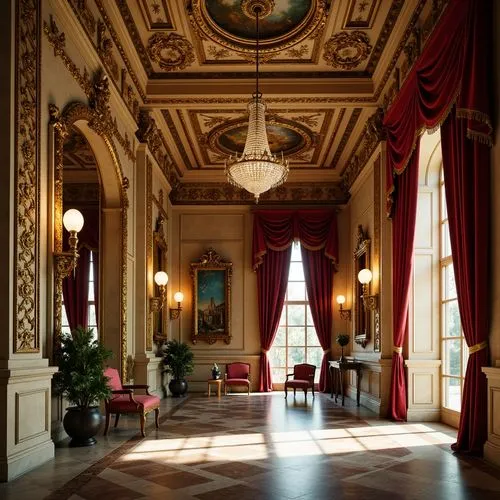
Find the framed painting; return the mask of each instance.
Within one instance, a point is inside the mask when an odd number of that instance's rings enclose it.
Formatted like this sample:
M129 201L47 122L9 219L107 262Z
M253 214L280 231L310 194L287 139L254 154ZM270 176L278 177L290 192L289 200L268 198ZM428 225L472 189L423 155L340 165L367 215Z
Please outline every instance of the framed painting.
M195 345L199 341L204 341L212 344L221 339L228 345L231 341L230 325L231 321L231 291L232 263L224 261L213 248L209 248L201 257L198 262L190 264L193 289L193 320L192 341Z

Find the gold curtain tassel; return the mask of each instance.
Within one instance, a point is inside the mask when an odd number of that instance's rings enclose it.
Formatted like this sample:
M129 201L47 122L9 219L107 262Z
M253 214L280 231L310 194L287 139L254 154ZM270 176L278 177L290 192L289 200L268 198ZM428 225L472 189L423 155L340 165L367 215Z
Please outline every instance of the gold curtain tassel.
M398 354L402 354L403 350L403 348L402 347L394 346L393 345L393 349L392 347L393 352Z
M479 351L484 349L488 347L488 342L486 341L484 341L480 343L474 345L469 348L469 353L472 354Z

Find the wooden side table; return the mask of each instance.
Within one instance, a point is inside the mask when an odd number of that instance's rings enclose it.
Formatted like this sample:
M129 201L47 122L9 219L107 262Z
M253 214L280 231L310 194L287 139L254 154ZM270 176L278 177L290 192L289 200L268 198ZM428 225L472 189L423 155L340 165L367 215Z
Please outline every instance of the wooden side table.
M337 398L339 391L339 385L342 398L342 406L344 406L344 373L348 370L355 370L357 375L357 406L360 407L360 383L362 371L362 362L348 361L343 362L337 361L329 361L329 369L331 377L331 382L332 386L331 391L331 398L333 398L334 388L335 386L335 402L337 402Z
M208 379L207 383L208 387L208 397L212 396L211 395L211 389L212 385L215 385L217 390L217 397L221 397L221 392L223 379Z

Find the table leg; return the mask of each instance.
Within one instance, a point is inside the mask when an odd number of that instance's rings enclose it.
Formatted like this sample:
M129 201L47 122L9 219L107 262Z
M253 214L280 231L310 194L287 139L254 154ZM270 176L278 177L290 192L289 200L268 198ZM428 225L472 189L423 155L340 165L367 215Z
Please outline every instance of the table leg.
M331 398L333 398L334 386L334 376L333 369L330 365L329 367L329 371L331 386Z
M208 385L208 397L212 396L211 395L211 385L210 383L206 384Z
M335 402L337 402L339 390L339 370L337 369L335 369Z
M339 369L340 379L340 384L342 399L342 406L344 406L344 371L343 369Z
M222 385L221 383L217 383L217 395L219 399L221 396L221 385Z
M359 408L360 404L360 381L362 372L360 368L358 371L357 369L357 405Z

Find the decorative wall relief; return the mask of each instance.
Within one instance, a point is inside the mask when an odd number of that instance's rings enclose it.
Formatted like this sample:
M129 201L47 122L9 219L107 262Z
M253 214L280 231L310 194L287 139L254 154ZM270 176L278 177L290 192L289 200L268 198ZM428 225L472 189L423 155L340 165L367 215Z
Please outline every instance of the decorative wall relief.
M152 61L158 63L161 68L166 71L172 71L181 70L192 64L195 61L192 44L184 37L175 33L163 34L165 33L156 33L148 39L148 53Z
M368 57L372 49L369 38L364 32L358 31L346 32L337 33L326 42L324 49L323 59L332 67L347 70L351 70L355 68Z
M40 215L39 184L40 110L38 104L40 100L40 75L39 71L41 51L40 28L40 18L41 4L36 0L24 0L16 3L15 38L17 45L15 65L16 76L15 99L15 145L16 151L14 155L15 167L14 240L14 261L15 265L13 302L14 314L14 330L13 349L15 353L40 352L39 329L39 248L40 236L39 219Z

